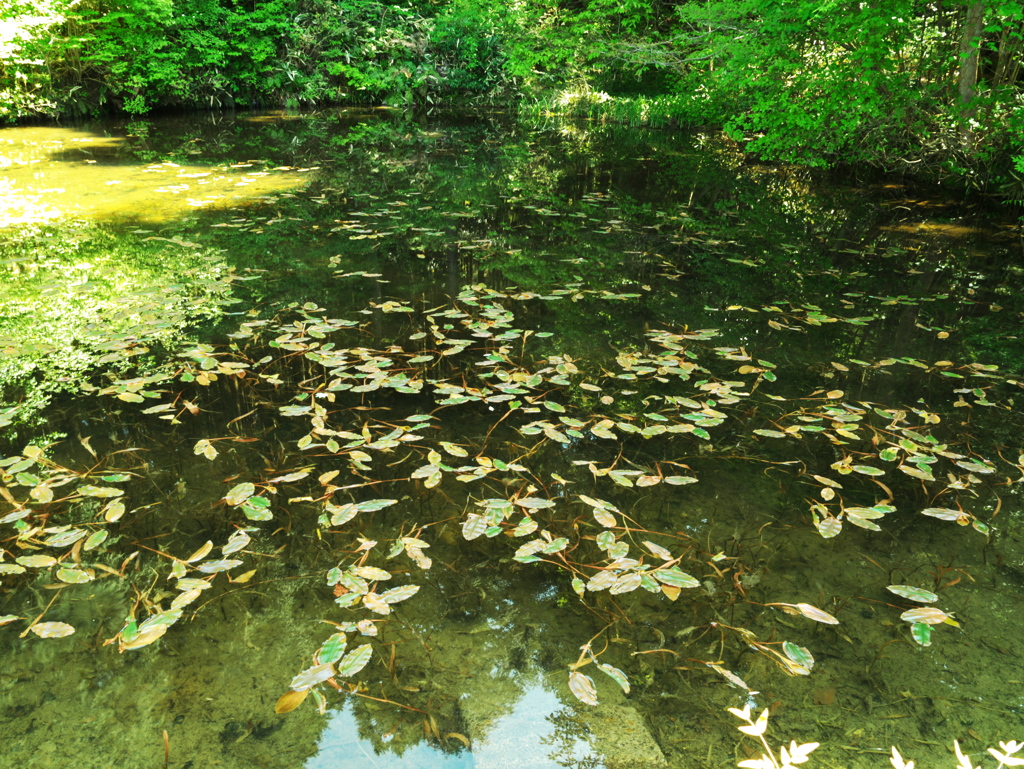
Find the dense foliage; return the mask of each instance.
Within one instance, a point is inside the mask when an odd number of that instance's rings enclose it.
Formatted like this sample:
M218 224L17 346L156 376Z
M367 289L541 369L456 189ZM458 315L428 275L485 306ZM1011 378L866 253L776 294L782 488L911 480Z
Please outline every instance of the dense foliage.
M996 181L1017 198L1024 165L1024 105L1021 98L1024 11L1019 3L1002 0L895 1L882 3L756 0L674 2L529 0L511 6L486 0L411 0L401 5L368 0L42 0L4 0L0 14L0 117L87 113L106 108L139 114L158 107L292 106L347 102L426 106L451 102L516 100L638 123L714 123L765 157L823 165L841 161L873 164L891 170L921 169Z

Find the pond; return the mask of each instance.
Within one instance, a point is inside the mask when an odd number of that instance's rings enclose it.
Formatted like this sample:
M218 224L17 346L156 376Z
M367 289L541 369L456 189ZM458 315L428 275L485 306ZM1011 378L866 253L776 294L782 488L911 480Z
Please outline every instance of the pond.
M770 746L819 744L806 766L887 767L892 746L922 766L956 766L952 740L978 764L996 766L986 749L1024 736L1022 482L1024 478L1022 240L1016 213L991 201L887 180L860 182L749 161L724 136L573 123L519 123L500 113L412 118L381 109L306 114L222 115L0 130L3 294L0 298L0 528L0 740L9 765L201 767L720 767L758 760L764 748L744 719L768 712Z

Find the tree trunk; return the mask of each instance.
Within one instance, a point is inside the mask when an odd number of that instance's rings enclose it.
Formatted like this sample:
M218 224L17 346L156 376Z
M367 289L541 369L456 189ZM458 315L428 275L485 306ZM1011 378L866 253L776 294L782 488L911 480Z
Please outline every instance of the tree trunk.
M978 70L980 39L983 29L983 17L984 3L979 0L975 0L968 5L962 33L960 51L960 63L958 75L958 91L963 121L962 140L965 148L969 148L973 142L972 132L970 121L974 114L974 109L971 105L977 93L976 87Z

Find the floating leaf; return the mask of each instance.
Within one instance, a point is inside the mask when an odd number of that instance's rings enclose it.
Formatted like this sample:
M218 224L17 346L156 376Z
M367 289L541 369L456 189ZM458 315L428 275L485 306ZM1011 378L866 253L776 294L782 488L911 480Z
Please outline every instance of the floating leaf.
M394 604L406 600L414 595L420 590L420 586L411 584L394 588L384 592L380 596L381 600L388 604Z
M30 491L30 497L37 502L44 504L51 502L54 496L51 488L44 484L36 486Z
M788 658L798 665L804 668L809 672L814 666L814 659L809 650L804 647L799 646L786 640L783 644L783 650Z
M905 621L913 623L921 623L931 625L945 623L951 616L936 608L930 607L922 607L909 610L901 614L900 618Z
M363 606L378 614L387 615L391 613L391 609L388 603L382 600L381 596L372 592L368 592L363 595Z
M640 587L641 581L641 575L636 572L629 572L618 577L613 585L609 589L609 594L621 594L633 591Z
M369 644L364 644L348 653L337 666L337 675L345 677L353 675L363 669L369 661L372 655L372 646Z
M840 624L838 619L827 613L811 605L803 603L797 604L769 604L783 607L783 611L792 614L800 614L812 620L826 624Z
M107 498L120 496L124 494L123 490L112 487L102 487L91 485L84 485L77 488L78 493L87 496L102 498Z
M336 674L332 663L323 663L307 669L293 678L290 684L290 688L294 691L302 691L310 689L311 687L332 677Z
M367 580L374 581L387 580L391 578L391 573L378 567L366 566L361 567L353 567L349 569L350 573Z
M104 529L96 531L88 537L83 545L83 550L88 551L94 549L103 543L109 537L109 532Z
M630 690L628 679L624 673L619 669L610 665L602 663L597 663L597 667L616 682L623 689L624 693L629 694Z
M47 545L54 547L65 547L74 543L88 535L87 531L76 529L71 529L64 531L55 533L44 541Z
M256 488L253 483L245 482L235 486L225 495L224 499L230 506L238 506L254 495Z
M216 449L209 440L204 439L197 442L194 447L194 455L202 455L212 461L218 454Z
M57 563L57 559L51 556L39 555L33 555L29 556L22 556L15 559L17 563L30 568L46 568Z
M684 572L677 567L674 566L666 569L664 568L650 572L650 575L660 582L678 588L697 588L701 583L689 574Z
M533 510L549 508L555 506L554 502L547 499L532 497L523 498L514 500L515 504L529 510Z
M150 628L146 633L134 632L129 638L123 630L119 642L119 652L122 653L129 650L136 650L142 648L151 644L158 640L166 634L168 627L167 625L160 625Z
M275 706L275 713L280 714L288 713L294 710L303 703L311 690L307 688L299 691L291 690L282 695L278 700Z
M32 632L42 638L59 638L68 636L74 633L75 629L72 625L62 622L42 622L34 625L30 628Z
M525 536L537 530L538 526L537 522L528 516L524 516L520 522L512 532L513 537Z
M272 514L269 509L270 505L269 498L262 496L252 496L242 504L242 510L247 519L255 521L264 521L272 519Z
M922 646L931 646L931 629L930 625L924 623L916 622L911 625L911 633L915 642Z
M885 471L881 469L870 466L862 465L853 465L851 469L858 473L870 476L880 476L885 475Z
M320 648L317 654L317 659L319 664L324 664L337 662L341 657L344 652L346 644L346 635L342 632L338 632L329 637Z
M56 578L63 582L70 584L82 584L95 580L95 575L89 571L79 568L67 566L57 569Z
M919 479L929 481L934 481L935 479L931 472L918 466L903 464L897 468L906 474Z
M0 566L0 575L7 574L18 574L27 572L24 566L18 564L2 563Z
M126 508L123 502L119 501L113 501L104 508L104 518L106 522L111 523L118 521L124 515Z
M886 588L895 594L913 601L924 603L932 603L938 600L938 595L929 591L916 587L905 585L890 585Z
M699 482L697 478L690 476L681 476L676 475L672 476L666 476L664 479L665 483L672 485L687 485Z
M191 555L188 558L184 559L185 563L189 563L200 560L212 551L213 547L213 541L208 541Z
M606 509L598 507L593 509L592 512L594 519L602 526L608 528L612 528L618 525L614 516Z
M201 563L195 568L205 573L217 573L229 570L243 563L242 561L229 559L225 560L214 560Z
M842 523L841 519L828 515L816 522L816 527L822 537L827 539L837 536L840 532L842 527Z
M487 521L483 516L471 513L467 517L463 524L462 529L463 536L467 540L473 540L481 536L488 526Z
M958 521L961 517L965 515L963 511L946 508L940 508L937 507L920 510L921 514L924 515L937 518L941 520L952 521Z
M236 530L231 536L223 547L222 554L226 556L239 551L246 547L249 543L251 539L248 533L243 530Z
M572 671L569 676L569 689L579 700L585 704L596 706L598 703L596 689L592 679L578 671Z
M655 556L665 561L669 561L673 559L673 557L669 551L663 547L649 541L643 541L643 545Z

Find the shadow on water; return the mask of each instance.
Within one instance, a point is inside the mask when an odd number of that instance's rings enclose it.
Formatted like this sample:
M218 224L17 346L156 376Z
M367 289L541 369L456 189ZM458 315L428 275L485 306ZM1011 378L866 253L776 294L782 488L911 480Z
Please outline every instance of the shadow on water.
M0 745L15 766L332 767L723 767L758 754L726 708L769 708L772 742L822 742L808 766L883 767L892 744L923 765L946 765L953 738L981 762L984 748L1024 736L1018 622L1024 588L1020 495L1021 257L1019 228L998 211L897 185L858 188L797 169L750 166L722 136L631 131L590 125L523 126L498 116L409 123L379 114L322 113L0 131L7 176L0 331L0 424L7 432L0 467ZM201 186L216 206L191 205Z

